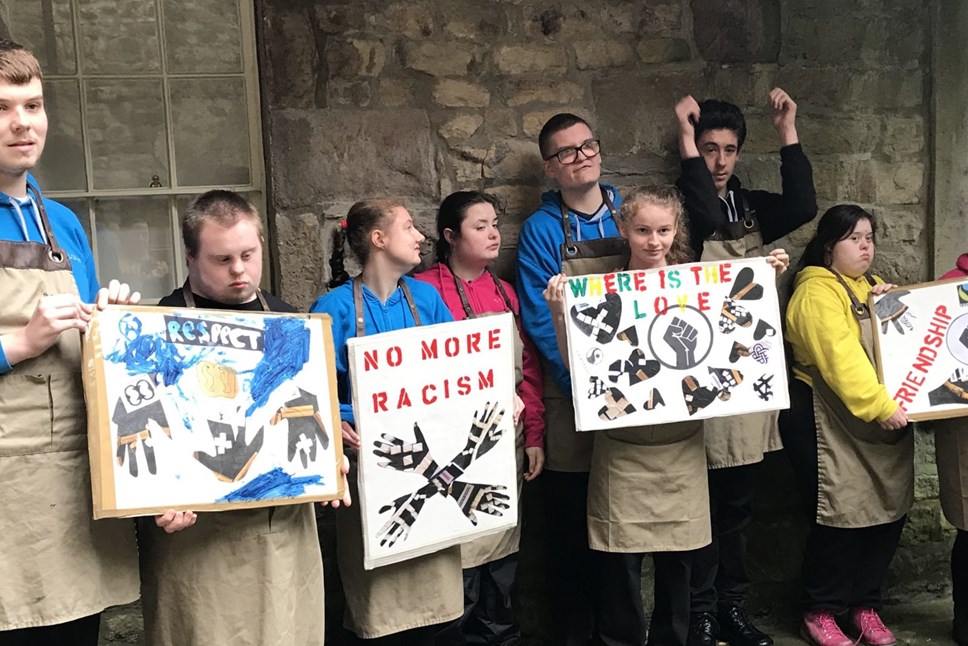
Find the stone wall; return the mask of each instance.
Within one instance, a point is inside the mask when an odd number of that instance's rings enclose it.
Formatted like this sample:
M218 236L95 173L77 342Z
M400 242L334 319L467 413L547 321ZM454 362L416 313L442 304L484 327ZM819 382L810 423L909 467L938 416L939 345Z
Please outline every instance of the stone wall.
M555 0L539 3L510 0L335 1L260 0L261 59L276 289L286 300L305 307L325 288L332 230L356 199L391 195L405 197L423 233L432 234L434 210L442 196L461 188L487 189L504 199L502 273L512 274L517 233L545 187L535 137L547 117L564 110L587 116L602 139L605 180L623 186L676 179L678 165L672 106L681 95L726 98L746 111L750 134L736 173L748 186L779 189L777 138L770 124L766 98L771 87L782 86L797 100L799 133L813 165L822 210L841 201L861 203L882 219L876 270L891 281L912 282L930 277L929 248L930 102L933 91L931 65L931 7L920 0L720 0ZM782 454L766 461L751 544L751 569L756 580L753 598L758 607L794 608L804 527L795 508L792 477ZM942 591L946 586L946 534L938 509L931 435L918 433L918 500L893 569L891 598ZM797 255L812 231L810 225L782 242ZM538 578L523 581L523 593L541 596ZM538 521L526 531L541 534Z

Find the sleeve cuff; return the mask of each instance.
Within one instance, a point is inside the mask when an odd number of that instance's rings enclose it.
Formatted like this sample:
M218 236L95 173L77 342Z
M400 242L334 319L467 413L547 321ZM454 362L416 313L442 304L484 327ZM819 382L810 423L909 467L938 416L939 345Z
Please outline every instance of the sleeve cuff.
M802 146L798 141L798 143L787 145L780 148L781 159L791 155L802 156L804 155Z
M0 375L11 371L12 367L7 359L2 346L2 342L0 342Z

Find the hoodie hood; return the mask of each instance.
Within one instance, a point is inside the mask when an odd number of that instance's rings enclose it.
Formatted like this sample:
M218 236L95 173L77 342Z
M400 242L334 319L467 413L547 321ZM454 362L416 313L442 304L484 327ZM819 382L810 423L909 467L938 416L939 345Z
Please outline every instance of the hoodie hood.
M578 216L574 210L569 210L569 224L575 241L612 237L617 235L617 221L608 209L603 209L596 216L589 218ZM559 192L555 190L549 190L542 194L542 201L538 211L552 216L559 224L562 219L562 206ZM618 191L613 185L601 184L602 188L606 193L617 211L621 203Z
M818 266L806 266L797 273L794 286L797 288L807 281L815 279L837 281L836 277L833 272L826 268ZM850 279L845 277L845 280L850 283Z
M959 256L956 262L956 268L944 274L941 278L944 279L955 278L968 276L968 253Z

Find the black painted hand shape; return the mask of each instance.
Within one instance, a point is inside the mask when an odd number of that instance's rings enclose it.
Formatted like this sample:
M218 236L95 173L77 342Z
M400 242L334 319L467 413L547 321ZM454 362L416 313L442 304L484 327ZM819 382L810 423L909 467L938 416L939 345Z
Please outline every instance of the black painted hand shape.
M694 327L679 317L674 317L670 325L664 334L663 339L676 354L676 369L687 369L695 365L695 351L697 343L698 332Z

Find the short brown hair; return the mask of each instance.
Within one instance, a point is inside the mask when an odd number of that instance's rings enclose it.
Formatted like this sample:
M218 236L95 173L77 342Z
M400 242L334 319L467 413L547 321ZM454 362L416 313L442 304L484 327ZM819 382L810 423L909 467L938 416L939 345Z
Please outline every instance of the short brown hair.
M5 39L0 39L0 80L15 85L25 85L35 78L42 80L43 76L39 62L29 50L15 42Z
M211 190L195 198L183 214L181 222L182 236L187 255L195 258L198 253L200 231L205 223L214 222L224 227L230 227L243 218L248 218L256 225L260 240L263 236L262 220L257 208L240 194L227 190Z

